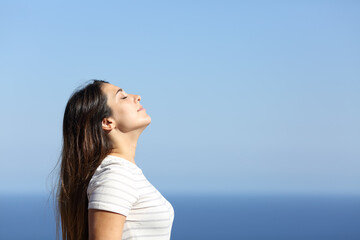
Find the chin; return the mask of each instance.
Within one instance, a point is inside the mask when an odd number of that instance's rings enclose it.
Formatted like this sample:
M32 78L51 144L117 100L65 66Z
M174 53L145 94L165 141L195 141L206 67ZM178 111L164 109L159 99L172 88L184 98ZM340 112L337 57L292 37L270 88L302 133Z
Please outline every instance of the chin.
M149 121L148 119L147 124L148 126L151 122L151 117L149 115Z

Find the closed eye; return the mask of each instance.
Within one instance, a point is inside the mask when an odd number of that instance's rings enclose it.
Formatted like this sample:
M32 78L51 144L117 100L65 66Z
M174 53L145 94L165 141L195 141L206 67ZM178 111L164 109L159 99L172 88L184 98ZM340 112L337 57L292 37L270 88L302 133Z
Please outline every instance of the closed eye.
M126 99L128 97L126 96L121 99Z

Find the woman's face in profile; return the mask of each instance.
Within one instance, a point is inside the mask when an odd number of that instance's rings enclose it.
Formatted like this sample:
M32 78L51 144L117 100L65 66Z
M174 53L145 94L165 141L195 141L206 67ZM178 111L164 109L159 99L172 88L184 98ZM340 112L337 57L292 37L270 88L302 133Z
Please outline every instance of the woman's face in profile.
M140 104L141 96L127 93L126 94L125 90L111 84L105 83L102 86L102 91L107 97L107 102L108 106L112 109L113 114L111 117L115 122L117 128L123 132L131 131L139 128L143 128L150 124L152 118L147 114L145 109L139 110L143 106Z

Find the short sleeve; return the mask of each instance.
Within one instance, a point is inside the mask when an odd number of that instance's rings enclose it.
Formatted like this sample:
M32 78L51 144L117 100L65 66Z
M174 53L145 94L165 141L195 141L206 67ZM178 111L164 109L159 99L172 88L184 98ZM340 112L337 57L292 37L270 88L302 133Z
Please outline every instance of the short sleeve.
M113 166L107 166L103 168L97 169L89 183L87 190L88 202L88 209L95 209L104 210L121 214L128 217L129 212L134 204L138 199L137 189L136 188L133 174L131 170L125 166L119 165L114 164Z

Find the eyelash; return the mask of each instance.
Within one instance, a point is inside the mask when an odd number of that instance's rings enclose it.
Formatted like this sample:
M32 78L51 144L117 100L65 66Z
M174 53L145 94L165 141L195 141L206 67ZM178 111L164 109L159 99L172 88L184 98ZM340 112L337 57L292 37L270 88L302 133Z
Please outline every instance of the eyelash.
M126 99L128 97L126 96L121 99Z

